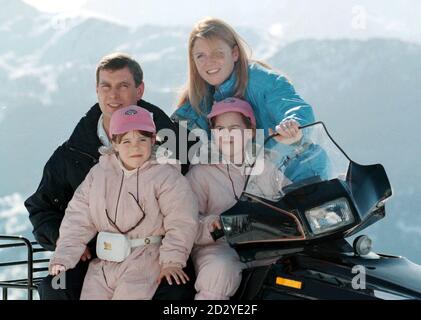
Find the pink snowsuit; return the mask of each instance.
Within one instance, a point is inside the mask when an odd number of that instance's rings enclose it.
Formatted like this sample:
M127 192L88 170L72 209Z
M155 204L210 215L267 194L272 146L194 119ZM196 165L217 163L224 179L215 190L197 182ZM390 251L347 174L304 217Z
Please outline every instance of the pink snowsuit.
M116 155L102 155L97 165L93 167L75 193L67 208L60 229L56 250L49 264L62 264L68 269L73 268L79 261L89 241L100 231L119 233L107 218L105 210L122 232L134 227L143 215L142 208L145 216L141 223L127 234L129 240L159 235L164 237L161 244L150 244L133 248L130 255L122 262L105 261L98 258L91 261L82 288L81 299L152 299L158 285L157 280L162 266L185 266L195 239L198 227L198 212L197 201L188 182L175 167L167 164L158 164L156 160L148 160L140 168L131 171L125 170Z
M235 205L243 190L246 179L243 169L231 164L199 165L191 167L186 176L190 183L193 191L197 196L199 207L199 231L191 254L197 277L195 287L197 292L195 300L225 300L234 295L241 282L241 271L247 266L240 261L239 257L235 250L230 247L223 237L215 242L210 233L212 222L219 219L219 215ZM267 194L275 192L290 181L285 178L275 182L277 175L273 173L275 168L265 164L265 168L259 176L255 176L259 190L257 192Z

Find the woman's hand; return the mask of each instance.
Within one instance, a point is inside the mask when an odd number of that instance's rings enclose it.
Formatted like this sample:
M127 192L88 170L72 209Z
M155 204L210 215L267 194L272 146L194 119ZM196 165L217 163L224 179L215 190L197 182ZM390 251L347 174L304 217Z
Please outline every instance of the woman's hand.
M295 120L291 119L289 120L285 120L278 124L275 128L276 132L269 128L269 134L271 135L275 133L278 133L278 135L274 136L274 139L281 143L289 145L298 142L302 137L302 131L303 130L299 129L299 123Z
M55 276L62 272L65 272L66 270L65 266L64 266L60 264L52 264L49 269L49 274Z
M171 278L172 278L176 281L177 285L181 285L181 281L184 284L188 281L190 280L188 276L186 274L182 269L181 267L175 266L169 266L165 267L161 267L161 271L157 281L159 283L161 283L162 279L165 277L167 281L171 286L172 282Z

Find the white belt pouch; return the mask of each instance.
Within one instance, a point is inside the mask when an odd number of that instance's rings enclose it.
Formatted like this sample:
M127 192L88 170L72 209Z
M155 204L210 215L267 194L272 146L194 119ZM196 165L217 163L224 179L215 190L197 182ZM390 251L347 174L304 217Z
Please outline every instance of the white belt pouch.
M125 235L117 233L103 232L99 232L97 239L96 245L96 249L98 258L109 261L117 262L121 262L125 260L130 254L133 247L143 246L143 245L160 243L162 238L161 236L153 236L145 238L139 239L130 239Z

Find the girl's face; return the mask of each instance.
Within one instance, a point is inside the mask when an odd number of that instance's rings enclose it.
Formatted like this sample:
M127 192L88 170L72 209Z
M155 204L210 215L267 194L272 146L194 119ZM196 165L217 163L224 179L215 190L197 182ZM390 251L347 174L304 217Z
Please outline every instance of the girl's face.
M227 43L222 40L217 38L209 40L207 39L197 38L194 43L192 50L192 53L195 64L199 74L207 83L216 87L222 84L225 80L229 78L234 69L234 65L239 57L239 51L237 46L231 48Z
M152 151L152 147L154 143L154 138L147 137L141 134L139 131L134 130L125 134L122 138L120 143L113 143L114 148L119 154L121 160L126 169L131 170L141 167L150 157Z
M247 127L241 114L237 112L229 112L219 115L214 118L213 134L215 139L215 142L223 156L227 159L236 164L243 164L243 155L246 143L252 138L253 134L251 129L245 131Z

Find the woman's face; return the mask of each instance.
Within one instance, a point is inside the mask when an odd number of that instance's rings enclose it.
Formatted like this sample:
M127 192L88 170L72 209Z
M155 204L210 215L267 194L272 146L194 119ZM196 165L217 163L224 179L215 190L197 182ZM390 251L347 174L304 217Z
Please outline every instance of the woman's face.
M224 157L225 158L236 164L242 164L244 151L246 143L253 137L252 128L246 131L247 127L241 114L237 112L226 112L226 113L219 115L214 118L214 124L212 132L217 146Z
M122 138L120 143L113 143L114 148L119 154L121 160L126 169L130 170L141 167L151 156L152 146L154 142L154 139L143 135L137 130L133 130L125 134Z
M231 48L227 43L220 39L215 38L213 39L207 39L197 38L194 42L192 50L193 59L200 76L209 84L217 87L230 77L231 74L234 69L235 62L238 61L239 55L238 47Z

